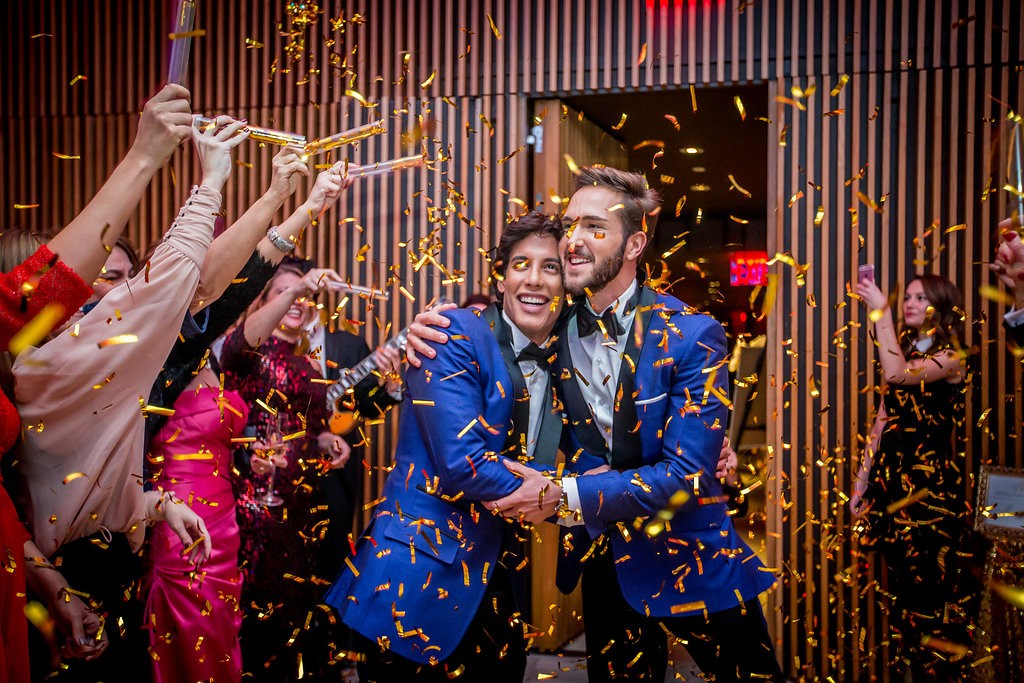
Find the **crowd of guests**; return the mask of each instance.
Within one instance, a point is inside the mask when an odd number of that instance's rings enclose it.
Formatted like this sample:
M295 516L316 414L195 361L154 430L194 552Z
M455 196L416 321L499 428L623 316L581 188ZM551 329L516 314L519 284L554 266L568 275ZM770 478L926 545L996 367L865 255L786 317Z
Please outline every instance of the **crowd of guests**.
M357 659L364 681L523 679L529 638L521 580L530 525L557 524L560 535L557 583L566 592L582 582L589 680L664 680L669 633L713 680L784 680L758 597L775 582L733 527L729 510L736 502L735 455L723 440L728 388L726 339L721 324L645 284L638 272L661 201L640 175L603 167L581 168L564 218L529 213L503 228L494 259L494 294L419 315L410 331L406 382L399 375L402 353L386 346L373 352L377 369L344 398L345 408L374 420L401 403L400 434L392 468L368 529L356 541L350 534L361 487L363 432L334 429L327 386L372 352L357 335L326 329L319 293L345 283L341 274L293 257L294 246L351 183L338 165L318 174L304 203L276 226L275 217L309 171L298 149L285 148L273 158L273 178L264 194L228 228L220 222L221 194L233 168L232 151L247 137L246 123L221 116L205 127L193 122L187 90L170 84L146 104L132 148L80 216L53 237L13 230L0 235L1 436L4 468L0 507L0 681L241 681L335 680ZM849 502L865 549L877 549L888 567L890 616L901 641L900 658L916 680L954 680L959 673L955 647L968 641L973 597L966 477L960 443L970 373L960 293L948 279L924 273L908 282L898 329L885 290L867 278L855 290L871 314L883 395ZM143 260L121 234L153 175L189 139L203 174L153 252ZM1024 333L1024 245L1008 223L992 269L1015 294L1006 329L1020 342Z

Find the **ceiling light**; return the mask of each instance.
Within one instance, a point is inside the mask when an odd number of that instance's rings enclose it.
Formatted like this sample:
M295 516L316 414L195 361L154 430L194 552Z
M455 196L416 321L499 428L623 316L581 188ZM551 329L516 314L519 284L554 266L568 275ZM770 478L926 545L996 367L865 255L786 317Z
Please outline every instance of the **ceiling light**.
M706 172L706 168L702 166L695 166L691 168L694 173L702 173Z
M711 191L711 186L707 184L703 183L698 183L690 186L690 191L701 192Z
M699 147L686 147L681 149L681 151L687 154L694 155L701 154L703 153L703 149Z

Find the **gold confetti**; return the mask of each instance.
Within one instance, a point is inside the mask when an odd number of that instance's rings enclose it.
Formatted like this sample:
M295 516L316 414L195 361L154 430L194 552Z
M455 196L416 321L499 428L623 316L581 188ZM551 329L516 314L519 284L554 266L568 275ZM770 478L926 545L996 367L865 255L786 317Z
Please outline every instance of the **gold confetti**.
M799 200L804 197L804 193L802 190L798 190L788 201L788 208L790 208Z
M426 89L432 83L436 76L436 69L420 84L421 89Z
M787 147L787 140L788 132L790 127L789 124L785 124L780 132L779 141L779 147Z
M526 144L518 148L509 154L502 158L496 163L503 164L512 158L524 149L526 148Z
M638 150L645 147L655 147L664 148L664 141L660 140L649 139L641 142L633 146L632 150Z
M124 344L137 343L139 340L136 334L124 334L111 337L101 341L97 344L99 348L104 348L110 346Z
M47 335L51 332L64 315L65 309L63 304L52 302L47 304L24 326L11 338L9 349L12 354L17 355L30 346L34 346Z
M168 33L168 40L175 40L187 38L206 37L206 29L197 29L192 31L175 33Z
M493 19L490 14L487 14L486 17L489 23L490 28L496 39L500 40L502 39L502 35Z
M792 99L784 96L776 96L775 99L776 101L784 104L788 104L796 108L801 111L806 111L806 106L797 100Z
M849 76L845 74L842 74L839 79L839 81L835 87L833 87L829 94L834 97L840 94L842 90L849 81Z
M63 480L63 484L67 484L74 480L87 476L81 472L74 472L67 475Z
M79 160L81 159L80 155L72 155L64 154L57 152L52 152L53 156L59 159L64 160Z
M822 117L834 117L844 114L845 110L841 108L835 109L824 113Z
M697 103L695 86L692 83L689 87L691 97L692 111L694 112L698 112L698 107Z
M752 198L752 193L740 186L732 174L729 174L728 177L732 188L736 190L748 198Z
M868 206L880 216L883 212L883 208L871 198L862 192L858 190L857 196L860 201Z
M12 207L17 210L22 210L38 208L41 205L37 203L35 204L19 204L15 203Z
M627 120L627 114L622 112L621 116L620 121L616 124L612 126L612 130L620 130L625 124Z
M647 55L648 45L645 41L641 47L637 63L637 65L642 65L646 61Z
M563 156L569 170L575 175L579 175L580 171L578 166L570 154L566 153Z
M263 43L251 38L246 37L245 41L246 49L253 49L255 48L257 49L265 47Z
M69 86L73 86L80 81L88 80L88 77L81 74L78 74L71 79Z
M746 120L746 111L740 96L736 95L738 96L734 96L734 102L737 109L741 117L742 122Z
M823 205L819 205L814 218L814 224L816 227L820 227L823 221L825 215L825 211Z

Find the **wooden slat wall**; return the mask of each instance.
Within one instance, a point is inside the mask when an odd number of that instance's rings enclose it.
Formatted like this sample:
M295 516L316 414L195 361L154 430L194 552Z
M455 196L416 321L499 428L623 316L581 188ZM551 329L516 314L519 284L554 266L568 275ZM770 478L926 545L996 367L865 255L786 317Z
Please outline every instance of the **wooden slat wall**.
M848 680L879 667L885 625L870 608L874 594L837 584L834 574L853 563L841 490L846 492L872 400L860 391L869 380L863 311L845 302L845 285L861 262L874 261L884 283L902 282L922 259L965 290L970 342L980 348L970 424L992 409L969 444L968 467L985 462L1021 466L1020 366L1004 352L999 306L979 297L1006 193L981 194L991 174L993 189L1003 186L1005 145L990 145L1007 107L1021 108L1021 4L1012 0L802 0L532 0L332 0L306 44L310 61L289 64L277 22L286 20L285 2L205 1L201 6L191 72L196 109L245 115L252 121L320 135L383 116L393 131L350 152L357 162L409 154L398 137L422 114L428 126L427 151L446 160L422 171L362 184L310 237L306 251L361 282L381 281L390 264L417 302L397 294L371 312L350 306L348 316L364 322L372 343L382 336L372 316L401 327L424 301L447 289L459 298L487 275L476 248L490 246L512 197L525 198L528 149L501 161L526 143L530 97L667 88L679 89L683 125L690 85L768 82L771 96L790 96L790 86L817 86L804 111L779 103L767 128L770 170L769 247L810 265L805 286L797 286L791 268L776 265L781 284L771 320L767 371L773 468L768 486L771 563L784 575L770 618L787 668L810 679ZM0 186L3 225L62 226L88 199L130 142L135 114L162 77L169 2L24 0L3 4L6 39L0 47L3 182ZM145 246L168 224L192 177L189 157L181 155L157 178L129 230ZM466 271L466 284L444 289L436 271L411 272L407 252L436 225L442 220L440 261ZM239 155L255 167L236 171L225 206L235 216L257 196L269 173L270 151L248 146ZM373 465L386 464L392 433L379 430ZM357 13L366 20L334 32L325 19ZM369 110L342 94L349 87L379 105ZM857 190L885 205L880 217L857 198ZM377 469L366 490L371 500L383 475ZM342 79L330 52L354 71ZM829 94L844 73L851 78L837 97ZM819 204L827 216L820 228L811 222ZM79 161L58 161L51 152L82 155ZM807 391L811 375L822 390L816 400ZM300 85L311 64L321 76ZM408 75L401 79L404 52L411 54ZM36 204L37 209L15 210L13 204ZM246 37L265 44L247 50ZM368 243L366 262L354 257ZM845 185L866 164L864 177ZM786 125L787 146L777 144ZM89 78L69 86L77 73Z

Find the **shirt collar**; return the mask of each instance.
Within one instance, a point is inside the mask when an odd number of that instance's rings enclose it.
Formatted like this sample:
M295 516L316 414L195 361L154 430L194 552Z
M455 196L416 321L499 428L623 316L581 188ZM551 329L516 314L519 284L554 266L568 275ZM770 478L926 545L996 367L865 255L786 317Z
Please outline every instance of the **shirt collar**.
M511 331L512 349L517 357L532 341L517 327L504 310L500 312ZM539 345L540 348L546 348L549 342L545 340L544 344Z
M632 313L635 307L629 307L629 303L636 293L638 285L636 280L633 280L627 289L622 292L618 298L614 300L611 305L600 312L595 311L591 305L589 298L584 298L584 305L594 313L598 317L610 308L615 311L615 314L620 323L624 323L628 315Z
M928 350L932 348L934 341L933 337L929 336L924 336L916 339L913 344L916 350L921 353L927 353Z

